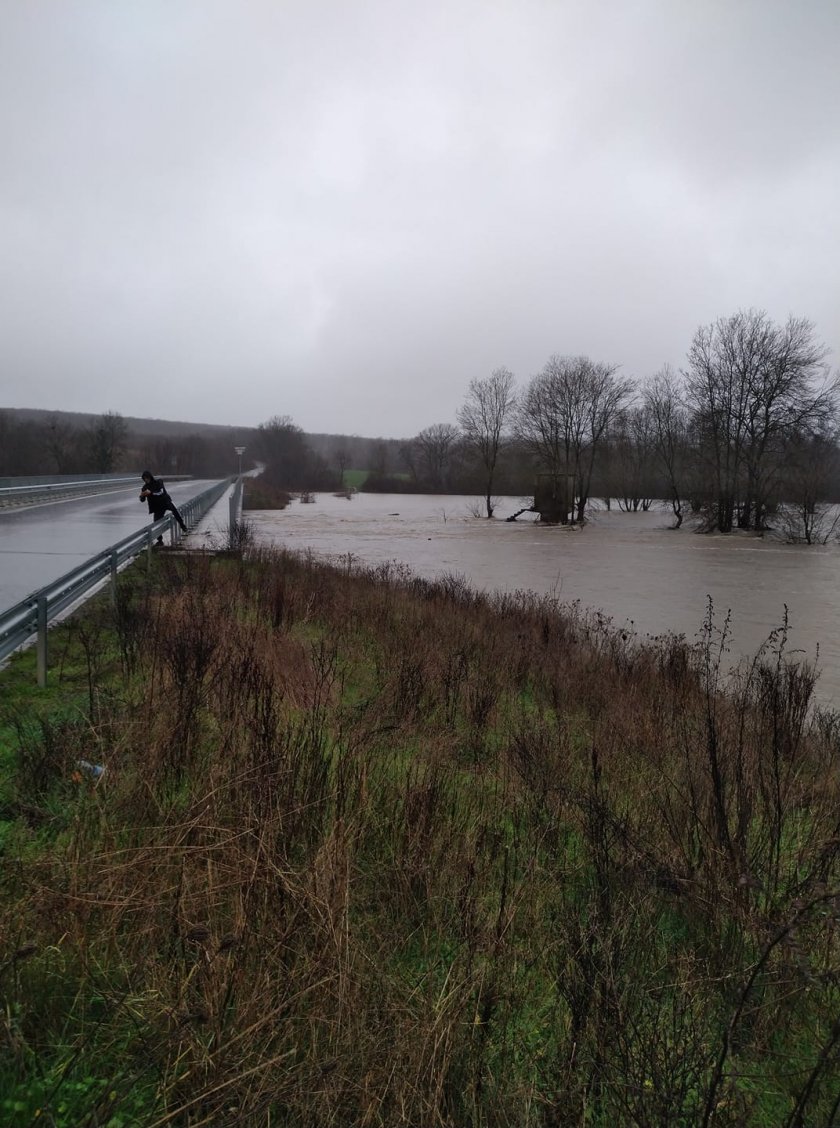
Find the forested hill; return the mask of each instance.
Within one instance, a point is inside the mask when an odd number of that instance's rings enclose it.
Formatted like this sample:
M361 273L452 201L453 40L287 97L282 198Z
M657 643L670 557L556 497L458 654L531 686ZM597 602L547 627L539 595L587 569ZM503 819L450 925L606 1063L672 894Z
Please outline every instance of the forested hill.
M186 433L220 437L226 437L232 433L245 438L255 431L255 427L225 425L124 416L124 422L134 435L160 436L182 435ZM7 408L0 406L0 412L18 422L44 423L48 421L56 421L67 424L75 428L89 427L99 418L101 413L88 413L26 408Z
M127 428L132 435L150 438L180 436L187 434L226 439L230 438L237 443L247 444L256 434L257 426L216 424L138 417L122 416ZM371 444L386 444L389 450L395 451L403 440L341 435L325 433L312 433L305 436L312 450L328 459L339 445L346 447L361 465L370 455ZM101 417L101 413L87 413L28 408L7 408L0 405L0 413L18 423L33 423L40 424L56 422L67 425L75 429L89 428Z
M245 468L261 460L269 464L278 458L286 479L283 484L311 488L332 488L343 479L344 469L377 469L381 478L389 467L398 468L400 440L338 435L307 435L285 415L250 427L124 416L112 411L99 414L41 409L0 407L0 474L10 476L44 473L69 473L110 472L140 465L153 465L162 473L189 473L200 476L231 473L239 465L234 450L245 447Z

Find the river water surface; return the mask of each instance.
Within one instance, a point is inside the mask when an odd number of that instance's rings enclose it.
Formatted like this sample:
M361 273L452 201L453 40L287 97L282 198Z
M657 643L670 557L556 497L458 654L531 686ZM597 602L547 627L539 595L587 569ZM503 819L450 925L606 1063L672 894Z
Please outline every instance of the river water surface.
M259 541L332 559L344 557L370 565L397 560L428 579L458 573L476 589L512 591L526 589L604 611L618 626L628 624L640 635L674 632L694 640L702 626L711 597L718 626L731 610L731 658L754 653L783 619L787 605L791 627L789 648L819 662L818 696L823 704L840 709L840 592L840 548L787 546L769 537L702 535L687 528L671 530L670 510L664 507L637 514L601 509L583 529L540 526L529 513L510 523L503 519L526 503L517 498L502 498L492 521L471 515L479 503L473 498L456 496L355 494L350 500L322 492L311 505L295 501L284 511L250 511L245 514Z

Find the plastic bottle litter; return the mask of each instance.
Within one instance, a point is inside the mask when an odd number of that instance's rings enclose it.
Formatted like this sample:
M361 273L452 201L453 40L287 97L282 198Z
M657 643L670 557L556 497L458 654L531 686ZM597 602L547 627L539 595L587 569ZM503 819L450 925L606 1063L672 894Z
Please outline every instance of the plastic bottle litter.
M79 760L76 762L79 770L87 775L93 780L98 782L101 778L106 770L104 766L95 764L85 760Z

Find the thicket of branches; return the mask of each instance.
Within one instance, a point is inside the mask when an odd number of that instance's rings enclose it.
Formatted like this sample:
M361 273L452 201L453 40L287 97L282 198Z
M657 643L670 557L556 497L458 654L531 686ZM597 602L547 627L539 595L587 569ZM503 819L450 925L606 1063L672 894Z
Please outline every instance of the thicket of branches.
M458 415L460 429L446 422L427 427L401 449L401 458L416 488L463 489L480 481L490 517L493 485L515 483L523 494L531 491L538 472L566 478L572 485L568 519L583 521L591 497L606 498L629 510L647 509L655 497L670 500L678 527L688 507L700 516L705 528L728 533L737 527L761 532L775 522L793 539L818 540L834 527L826 521L825 503L840 499L838 447L838 379L826 366L827 349L816 340L814 327L808 320L791 316L784 325L775 324L763 311L747 310L698 328L688 352L686 366L679 374L666 366L650 379L638 382L620 375L617 367L582 356L554 356L519 390L507 369L496 370L487 380L472 380Z

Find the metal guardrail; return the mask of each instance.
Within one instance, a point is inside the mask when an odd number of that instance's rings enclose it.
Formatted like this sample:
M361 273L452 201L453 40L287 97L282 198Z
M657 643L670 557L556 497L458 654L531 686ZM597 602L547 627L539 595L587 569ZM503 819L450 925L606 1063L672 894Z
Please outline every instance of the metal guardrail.
M0 477L0 489L17 489L29 486L49 486L79 484L87 482L116 481L126 481L140 478L139 472L129 475L124 471L114 473L85 473L38 475L17 475ZM171 478L168 473L166 477Z
M126 488L138 482L138 475L80 475L19 479L0 479L0 508L19 507L87 495L91 493L103 493ZM167 480L172 481L188 479L191 475L167 475Z
M106 549L52 583L36 591L8 610L0 614L0 662L37 633L37 657L38 685L45 686L47 671L47 627L60 613L79 601L105 580L115 581L120 567L145 550L150 553L154 542L168 530L173 545L180 541L180 530L172 515L168 512L164 517ZM187 525L195 525L221 497L230 486L232 479L223 480L186 502L179 504L179 509Z
M111 483L128 483L140 480L140 472L128 474L119 471L118 473L89 473L17 476L8 476L0 477L0 491L9 490L16 490L37 487L54 487ZM168 473L164 474L167 481L185 480L195 476L191 474Z
M229 529L230 547L234 548L235 531L242 518L243 494L243 480L240 474L236 479L229 503Z

